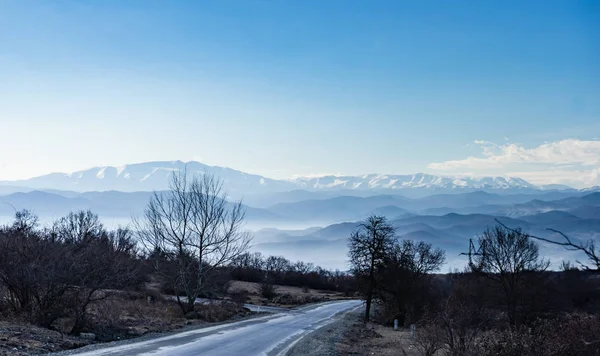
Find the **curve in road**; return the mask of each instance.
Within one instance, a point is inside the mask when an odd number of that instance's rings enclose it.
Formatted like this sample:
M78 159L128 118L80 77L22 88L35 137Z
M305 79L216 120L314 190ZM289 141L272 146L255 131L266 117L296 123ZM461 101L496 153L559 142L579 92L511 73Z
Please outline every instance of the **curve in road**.
M234 323L193 330L150 340L116 346L75 354L79 356L128 356L132 355L175 356L216 356L263 355L267 356L284 355L298 341L307 334L333 321L342 314L355 309L361 305L361 301L352 300L350 301L330 302L300 309L287 313L281 313Z

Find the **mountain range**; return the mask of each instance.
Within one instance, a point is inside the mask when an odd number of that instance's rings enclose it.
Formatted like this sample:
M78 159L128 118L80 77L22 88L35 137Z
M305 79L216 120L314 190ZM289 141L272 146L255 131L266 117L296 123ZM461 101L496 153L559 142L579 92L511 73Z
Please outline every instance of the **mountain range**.
M520 228L531 234L557 240L562 238L555 233L549 232L549 228L556 229L568 235L574 241L592 239L597 240L600 235L600 214L591 219L577 216L567 211L549 211L515 218L485 214L464 214L450 213L442 216L405 214L396 218L389 218L399 238L426 242L445 250L449 266L464 266L467 260L460 254L468 251L469 239L475 239L487 228L493 227L498 221L512 228ZM332 267L343 265L347 248L348 236L360 226L360 221L334 224L321 228L312 228L301 231L293 230L266 229L255 232L256 249L267 254L291 256L296 259L318 261L325 266ZM562 260L582 258L573 252L566 251L559 246L540 244L540 252L543 257L548 259L558 266ZM581 198L578 204L582 206L590 206L586 200L593 200L597 212L600 208L599 193L591 199Z
M241 196L270 193L287 192L300 189L306 191L400 192L404 195L414 197L437 193L450 193L476 191L500 192L504 194L541 192L550 190L572 190L572 188L560 185L544 187L536 186L520 178L510 177L452 177L438 176L421 173L410 175L392 175L370 174L359 176L343 176L301 177L288 180L277 180L228 168L206 165L200 162L158 161L126 165L117 167L111 166L96 167L71 173L53 173L28 179L13 181L0 181L0 193L24 192L29 190L51 189L81 192L92 191L120 191L127 192L164 190L168 188L169 177L173 172L185 169L190 175L213 174L221 178L232 195Z
M582 219L600 219L600 192L591 193L577 192L549 192L533 194L499 195L480 191L465 193L432 195L420 198L409 198L395 194L364 196L339 196L315 198L311 192L302 193L295 191L296 197L307 196L314 198L297 201L284 200L265 207L257 207L244 200L248 221L253 227L260 226L292 226L303 227L319 225L324 226L341 222L358 221L371 214L383 215L391 219L409 216L444 216L450 214L459 214L463 215L482 214L512 218L550 212L566 212L575 217ZM153 192L126 192L112 191L83 193L56 190L21 192L4 195L0 194L0 216L12 216L15 210L28 209L43 217L55 218L71 211L89 209L104 217L128 219L134 216L141 216Z

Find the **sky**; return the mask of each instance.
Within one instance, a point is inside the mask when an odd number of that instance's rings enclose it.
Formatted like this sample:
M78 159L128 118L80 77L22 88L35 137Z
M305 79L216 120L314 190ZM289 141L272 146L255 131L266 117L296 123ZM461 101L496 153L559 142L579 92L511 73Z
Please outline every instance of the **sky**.
M600 184L600 2L594 0L492 1L425 1L301 0L279 1L238 0L208 1L40 1L0 0L0 180L14 180L55 172L70 172L92 167L160 160L194 160L275 178L329 174L352 175L370 173L407 174L421 172L444 175L516 175L538 184L562 183L582 187Z

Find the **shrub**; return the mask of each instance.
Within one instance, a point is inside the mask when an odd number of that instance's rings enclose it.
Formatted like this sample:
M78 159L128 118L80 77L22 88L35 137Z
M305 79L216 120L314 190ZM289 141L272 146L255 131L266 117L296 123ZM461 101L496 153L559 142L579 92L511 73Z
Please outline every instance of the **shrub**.
M276 289L275 285L269 282L262 282L259 287L261 296L270 300L276 297L277 295Z
M414 345L420 355L425 356L434 356L444 345L442 341L443 339L442 334L442 330L435 325L426 325L420 328L419 328L415 336L415 340Z
M484 356L535 356L539 355L554 356L579 356L596 355L600 353L600 320L598 316L572 314L556 319L538 320L530 328L507 329L490 333L482 338L480 354Z
M244 304L248 301L249 297L249 292L246 290L235 290L230 293L230 297L233 302L236 303L240 304Z
M16 213L15 220L11 226L0 227L0 282L6 287L9 303L15 313L22 315L38 326L49 327L57 320L63 318L74 318L75 322L70 332L77 333L84 325L89 305L95 301L108 297L106 290L130 288L141 284L146 277L140 268L141 264L137 256L136 245L129 231L122 229L115 231L106 231L96 216L89 211L85 212L72 213L57 221L51 230L37 228L37 217L26 211Z
M229 302L218 302L216 303L212 303L196 306L196 309L186 315L186 318L191 319L198 319L209 322L219 322L228 320L240 313L244 309L237 304Z

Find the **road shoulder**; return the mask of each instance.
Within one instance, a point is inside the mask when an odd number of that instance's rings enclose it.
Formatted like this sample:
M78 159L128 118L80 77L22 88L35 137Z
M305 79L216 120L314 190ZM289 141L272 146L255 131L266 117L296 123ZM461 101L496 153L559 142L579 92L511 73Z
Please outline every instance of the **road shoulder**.
M338 345L344 342L347 333L359 319L361 314L361 309L359 308L336 317L334 321L316 330L305 336L299 341L288 351L287 356L333 356L342 355L338 350Z

